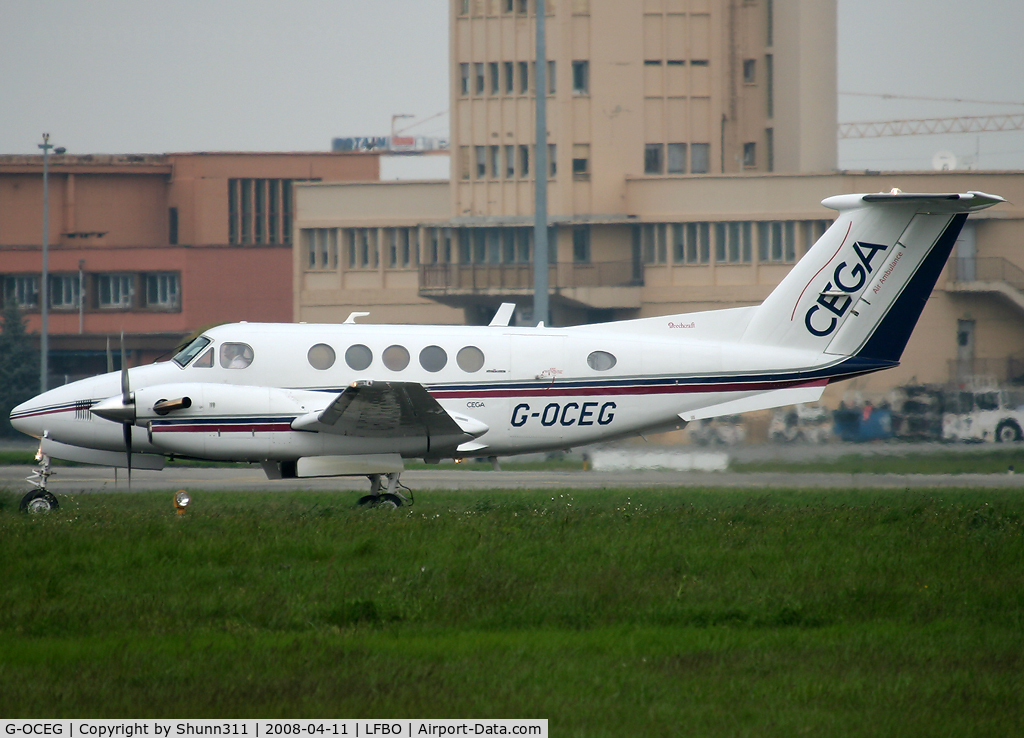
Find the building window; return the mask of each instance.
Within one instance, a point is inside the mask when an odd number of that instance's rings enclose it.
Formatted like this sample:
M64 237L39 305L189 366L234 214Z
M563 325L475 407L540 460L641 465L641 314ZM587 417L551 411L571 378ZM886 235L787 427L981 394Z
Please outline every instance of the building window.
M475 63L475 75L476 77L475 92L478 96L484 94L485 88L484 63Z
M469 63L460 63L460 93L463 97L469 95L470 91L470 67Z
M39 303L38 293L39 289L39 277L30 275L17 275L4 278L4 297L5 303L13 302L17 307L24 309L37 307Z
M134 279L132 275L118 274L97 274L96 278L96 294L97 306L102 309L123 309L131 307L134 288Z
M515 90L514 72L515 68L514 62L504 62L505 88L506 94L514 94Z
M756 143L752 142L746 142L743 147L743 168L756 168Z
M574 177L586 178L590 174L589 165L590 144L574 144L573 151L572 170Z
M459 153L459 159L460 175L461 179L468 180L470 177L471 166L470 155L470 146L460 146Z
M573 94L589 94L589 62L586 60L575 60L572 62L573 84Z
M759 236L759 260L763 262L782 262L791 263L796 260L795 245L795 221L775 221L773 222L762 222L758 224Z
M475 146L476 168L476 179L482 179L486 178L486 146Z
M766 167L768 172L774 172L774 139L772 127L765 130L766 136Z
M520 159L520 177L528 177L530 172L530 160L529 145L519 145Z
M690 171L694 174L707 173L709 170L710 148L710 144L704 143L694 143L690 145L691 153L691 162Z
M459 15L468 15L469 11L469 6L470 0L459 0Z
M716 223L716 263L750 263L752 259L752 227L750 221Z
M644 170L645 174L663 174L663 144L646 144L644 155Z
M261 245L264 241L265 229L265 188L266 180L260 179L254 180L254 242Z
M378 264L377 239L377 228L357 228L348 230L348 264L351 269L361 269L376 268Z
M518 62L519 76L519 90L523 95L529 91L529 64L526 62Z
M642 259L645 264L664 264L667 260L667 249L666 242L667 228L666 224L645 224L640 227L640 244Z
M506 170L505 177L508 179L515 179L515 145L504 145Z
M553 96L556 92L556 62L550 59L547 63L547 93Z
M691 67L706 67L709 65L709 61L706 59L695 59L690 61Z
M291 180L281 179L230 179L228 183L229 243L234 244L267 243L291 243ZM177 243L177 216L175 212L172 223L174 242Z
M557 144L548 144L548 163L549 177L554 178L557 173Z
M669 174L682 174L686 172L686 153L687 145L684 143L669 143L667 146L667 170Z
M673 241L673 258L676 263L695 264L708 264L710 260L710 223L696 223L674 224L672 233Z
M745 59L743 62L743 82L746 84L756 84L756 59Z
M514 13L514 0L505 0L505 13Z
M178 209L173 207L168 209L168 229L169 245L178 245Z
M773 55L766 55L765 60L765 65L767 109L767 118L773 118L774 114L773 83Z
M525 15L528 11L528 0L518 0L518 12Z
M491 95L499 95L500 89L499 64L496 62L490 62L489 64L490 88Z
M590 226L577 226L573 228L573 261L576 263L589 263L591 259L590 242Z
M80 302L80 279L78 274L71 274L67 275L56 275L50 276L48 294L50 306L56 309L78 309Z
M176 309L180 307L179 275L175 273L159 273L146 275L146 306L150 308L167 309Z
M500 164L500 146L492 145L490 148L490 173L492 178L497 179L499 178L501 173Z
M773 4L772 0L766 0L766 45L770 47L773 45Z

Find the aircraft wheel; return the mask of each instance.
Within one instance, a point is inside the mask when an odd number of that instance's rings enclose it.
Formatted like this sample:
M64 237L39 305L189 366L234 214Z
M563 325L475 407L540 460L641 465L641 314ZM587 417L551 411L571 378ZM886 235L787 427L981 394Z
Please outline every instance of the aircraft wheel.
M385 493L380 496L380 501L378 504L381 508L396 509L402 506L402 500L397 495Z
M999 424L996 431L996 440L999 442L1015 442L1021 440L1022 435L1021 430L1017 424L1010 419Z
M380 495L367 495L360 498L357 502L357 507L362 508L367 508L376 507L380 502Z
M59 503L53 494L46 490L40 489L26 494L22 499L19 507L22 512L28 514L46 513L59 509Z

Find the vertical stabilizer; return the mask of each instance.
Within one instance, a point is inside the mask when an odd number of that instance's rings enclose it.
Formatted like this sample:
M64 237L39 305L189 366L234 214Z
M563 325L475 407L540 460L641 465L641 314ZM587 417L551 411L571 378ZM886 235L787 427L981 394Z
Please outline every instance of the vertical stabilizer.
M844 356L857 356L883 362L897 362L956 241L968 213L1002 202L1000 197L977 192L961 194L914 194L895 191L883 194L845 195L828 198L821 203L840 212L835 222L758 308L742 339L745 343L778 346Z

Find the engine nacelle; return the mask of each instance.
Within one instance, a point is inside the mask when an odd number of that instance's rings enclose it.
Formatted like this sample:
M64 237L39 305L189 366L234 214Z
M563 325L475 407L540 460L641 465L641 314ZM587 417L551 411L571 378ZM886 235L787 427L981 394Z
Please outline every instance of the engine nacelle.
M134 392L136 424L149 428L150 441L155 447L170 453L211 459L256 460L271 458L281 455L282 433L292 434L290 424L296 416L325 407L332 399L331 394L257 386L245 386L205 383L183 383L142 388Z

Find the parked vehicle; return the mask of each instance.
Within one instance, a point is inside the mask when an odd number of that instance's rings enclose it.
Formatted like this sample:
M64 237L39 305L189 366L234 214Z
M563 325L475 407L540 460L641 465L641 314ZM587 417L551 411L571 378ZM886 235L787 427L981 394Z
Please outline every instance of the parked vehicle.
M975 389L970 388L948 394L945 399L945 411L942 424L942 436L944 440L975 442L991 441L1000 442L1016 442L1024 439L1024 396L1019 392L990 387Z
M781 443L801 442L819 444L828 442L832 431L829 422L829 414L826 408L816 405L798 404L775 410L769 425L768 436L771 441Z
M863 442L892 438L892 413L888 407L874 407L871 402L866 402L863 406L855 407L849 407L841 403L839 409L833 411L833 432L844 441L853 442Z
M728 415L714 418L703 419L691 424L687 428L691 442L702 446L718 444L725 445L736 445L742 443L746 440L746 429L741 415Z

